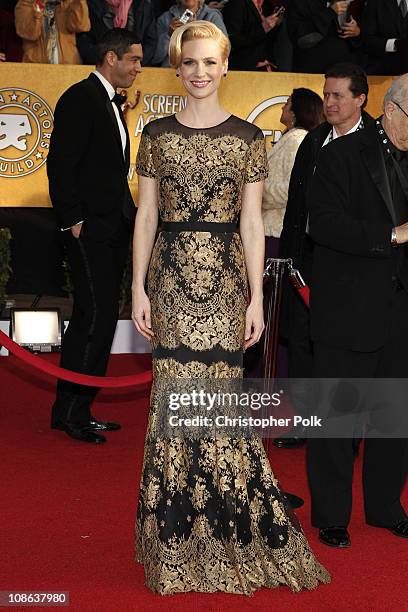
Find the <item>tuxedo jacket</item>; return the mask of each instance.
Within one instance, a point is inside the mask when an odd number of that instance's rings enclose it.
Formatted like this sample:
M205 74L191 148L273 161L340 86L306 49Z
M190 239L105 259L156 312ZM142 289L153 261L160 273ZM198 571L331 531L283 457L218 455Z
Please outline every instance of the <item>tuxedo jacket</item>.
M367 63L367 72L371 74L388 75L396 75L405 71L403 66L397 54L385 51L386 45L388 39L408 39L408 17L403 18L398 5L398 0L369 0L367 3L363 13L361 32L364 48L368 56Z
M54 124L47 161L50 197L61 228L67 228L82 220L85 222L83 228L91 239L103 241L114 235L120 226L124 216L130 220L134 218L135 208L127 180L130 158L129 136L127 132L126 152L124 157L118 124L108 93L96 75L90 74L88 78L70 87L60 98L55 109Z
M383 346L387 338L390 305L397 265L397 255L407 256L406 246L392 247L391 242L391 232L397 221L384 159L376 126L372 125L367 128L335 141L322 149L311 185L310 200L310 232L315 243L314 252L310 309L312 339L328 346L364 352L374 351Z

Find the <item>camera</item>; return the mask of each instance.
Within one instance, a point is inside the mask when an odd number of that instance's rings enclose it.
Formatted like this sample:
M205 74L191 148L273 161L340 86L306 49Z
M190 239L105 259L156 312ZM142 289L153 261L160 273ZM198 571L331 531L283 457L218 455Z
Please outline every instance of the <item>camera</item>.
M186 9L179 19L179 21L185 24L190 21L191 18L194 17L194 13L191 10L187 9Z

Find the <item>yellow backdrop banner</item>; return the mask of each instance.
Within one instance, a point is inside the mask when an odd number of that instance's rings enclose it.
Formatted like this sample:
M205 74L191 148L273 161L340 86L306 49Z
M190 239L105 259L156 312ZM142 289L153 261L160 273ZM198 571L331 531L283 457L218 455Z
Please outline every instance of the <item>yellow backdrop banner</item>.
M50 207L45 164L53 125L53 113L57 100L70 85L88 76L92 69L88 66L62 66L2 63L0 70L0 206L23 207ZM221 101L224 107L234 114L255 124L264 131L269 147L280 138L284 126L279 121L282 105L295 87L307 87L322 95L323 76L288 73L276 73L230 72L222 84ZM145 124L154 119L177 112L185 106L185 97L179 80L171 69L159 68L145 68L128 93L130 102L136 101L137 91L141 93L138 104L127 112L127 120L131 141L131 162L129 181L132 192L136 196L137 180L135 169L135 160L141 133ZM370 90L367 111L374 116L380 115L383 96L390 83L390 78L372 77L370 81Z

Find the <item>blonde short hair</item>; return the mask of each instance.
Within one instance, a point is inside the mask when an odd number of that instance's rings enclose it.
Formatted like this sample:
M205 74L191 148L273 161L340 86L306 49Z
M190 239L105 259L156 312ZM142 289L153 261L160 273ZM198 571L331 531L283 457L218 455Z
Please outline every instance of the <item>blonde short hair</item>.
M231 46L228 38L216 25L211 22L199 20L191 22L177 28L172 34L169 45L169 57L170 65L177 68L181 62L183 43L196 39L210 39L218 41L223 61L227 60L229 55Z

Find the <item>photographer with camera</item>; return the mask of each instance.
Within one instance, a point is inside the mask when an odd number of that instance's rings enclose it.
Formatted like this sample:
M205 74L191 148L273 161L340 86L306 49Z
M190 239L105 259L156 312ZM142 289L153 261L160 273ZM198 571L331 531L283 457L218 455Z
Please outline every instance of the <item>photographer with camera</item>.
M219 11L204 4L204 0L177 0L177 2L167 11L160 16L157 21L158 39L155 55L153 59L153 65L157 65L165 67L169 67L168 51L170 38L174 31L179 27L189 22L197 20L207 21L211 22L215 25L226 35L228 35L221 13Z
M54 64L78 64L82 63L76 44L76 33L89 31L91 27L86 0L19 0L15 9L15 21L16 31L23 41L23 62Z

